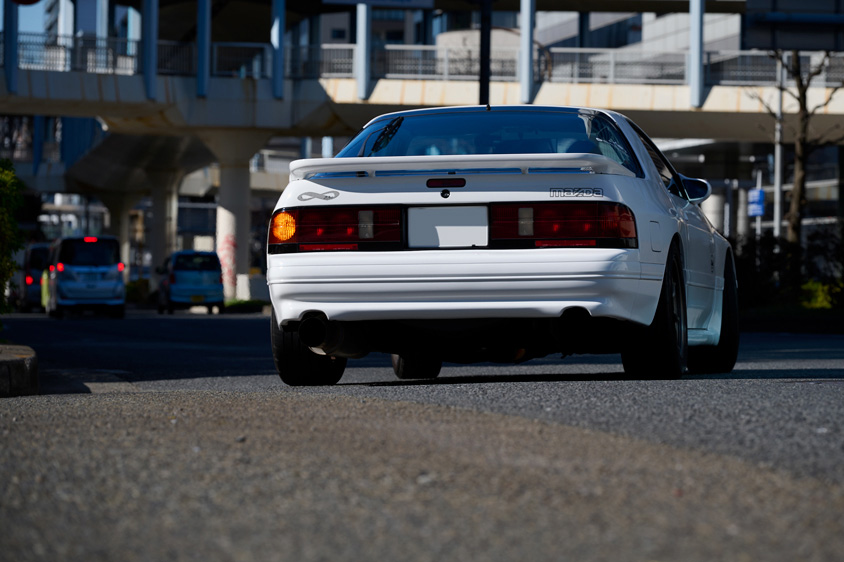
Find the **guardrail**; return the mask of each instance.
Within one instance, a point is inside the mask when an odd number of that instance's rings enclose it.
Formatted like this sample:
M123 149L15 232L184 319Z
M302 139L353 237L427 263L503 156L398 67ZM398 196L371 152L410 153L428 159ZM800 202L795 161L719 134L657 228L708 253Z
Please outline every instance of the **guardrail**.
M660 52L631 49L602 49L534 48L534 75L537 81L575 83L686 84L688 61L686 52ZM37 33L19 33L18 64L21 69L67 72L72 71L107 74L137 74L142 72L140 41L115 38L101 39L88 36L51 36ZM387 45L372 52L371 70L373 79L476 80L479 73L480 53L478 48L416 45ZM776 85L776 61L763 51L717 51L703 54L706 85ZM284 49L286 78L294 79L354 77L355 44L326 44L319 46L289 46ZM212 43L211 76L264 79L271 77L273 50L267 43L219 43ZM194 76L197 71L196 43L158 41L158 74ZM492 81L518 81L518 48L492 48L490 64ZM818 86L836 86L844 83L844 53L835 53L828 60L823 71L812 83ZM823 53L801 53L802 68L806 69L822 60ZM0 65L3 44L0 39Z

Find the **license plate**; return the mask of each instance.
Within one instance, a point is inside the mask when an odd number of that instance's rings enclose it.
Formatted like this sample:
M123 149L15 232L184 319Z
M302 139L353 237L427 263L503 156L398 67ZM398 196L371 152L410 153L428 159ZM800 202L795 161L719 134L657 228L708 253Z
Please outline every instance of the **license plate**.
M191 302L195 303L199 303L204 302L204 296L200 295L192 295L191 298Z
M460 207L441 207L415 207L408 209L408 243L410 248L442 248L465 247L484 247L488 245L488 215L486 206Z

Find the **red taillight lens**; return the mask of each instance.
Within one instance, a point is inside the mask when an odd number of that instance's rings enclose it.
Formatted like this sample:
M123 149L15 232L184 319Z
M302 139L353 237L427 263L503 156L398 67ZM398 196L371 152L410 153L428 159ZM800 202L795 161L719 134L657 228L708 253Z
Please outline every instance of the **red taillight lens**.
M596 202L592 203L552 203L496 204L490 207L490 238L494 241L532 240L535 247L577 247L588 246L615 247L636 247L636 231L635 220L629 208L619 203Z
M399 208L379 207L316 207L279 211L273 217L270 224L268 244L297 244L299 251L325 251L356 250L360 249L360 244L401 242L401 212Z
M26 275L25 278L25 282L28 287L34 283L34 278L30 275Z
M83 241L86 243L95 243L98 241L97 237L87 236L83 238Z
M60 273L64 272L65 270L65 266L63 263L59 262L56 266L56 270Z
M125 269L125 264L124 264L121 262L117 264L118 273L119 272L123 272Z

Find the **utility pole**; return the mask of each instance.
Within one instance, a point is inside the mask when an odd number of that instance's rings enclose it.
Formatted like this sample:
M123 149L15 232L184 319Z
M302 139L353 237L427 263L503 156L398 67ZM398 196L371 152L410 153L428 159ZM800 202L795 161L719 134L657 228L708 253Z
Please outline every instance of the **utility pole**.
M479 82L479 105L485 105L489 104L490 78L491 40L492 0L480 0L480 59Z

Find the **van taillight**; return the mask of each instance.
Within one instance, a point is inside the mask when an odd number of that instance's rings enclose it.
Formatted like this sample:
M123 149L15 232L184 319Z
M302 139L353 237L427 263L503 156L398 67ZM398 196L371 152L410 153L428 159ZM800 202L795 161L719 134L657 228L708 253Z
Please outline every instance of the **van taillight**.
M65 270L65 266L62 262L58 262L56 266L56 270L60 273L64 272Z
M33 276L30 275L26 275L25 278L25 282L27 286L29 286L33 284L34 280Z
M377 249L387 249L401 243L401 209L393 207L314 207L282 210L273 215L269 229L268 242L269 246L282 245L279 251L347 251Z
M551 203L528 203L494 204L490 206L490 242L497 247L585 247L638 248L635 220L631 210L623 204L604 202L555 202Z

